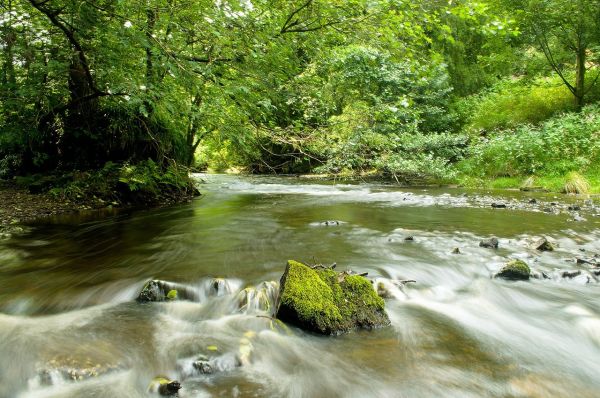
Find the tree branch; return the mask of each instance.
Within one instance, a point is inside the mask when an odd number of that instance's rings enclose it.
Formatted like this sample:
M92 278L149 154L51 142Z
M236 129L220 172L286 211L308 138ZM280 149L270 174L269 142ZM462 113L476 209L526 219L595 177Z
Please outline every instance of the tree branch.
M79 62L83 69L85 77L91 90L95 93L102 93L96 86L95 81L93 77L83 48L75 36L72 30L71 30L58 18L62 10L53 10L44 6L49 0L38 1L34 0L29 0L32 6L46 16L52 23L56 27L63 32L68 41L76 51Z
M312 4L313 0L308 0L298 8L293 11L288 17L284 23L280 30L280 34L288 33L288 29L299 24L299 22L298 21L292 22L292 19L300 12Z

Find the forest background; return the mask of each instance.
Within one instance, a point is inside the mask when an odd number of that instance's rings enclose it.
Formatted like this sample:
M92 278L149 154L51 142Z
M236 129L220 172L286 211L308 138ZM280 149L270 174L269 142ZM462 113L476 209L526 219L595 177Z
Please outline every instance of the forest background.
M600 67L600 0L238 0L0 0L0 178L57 196L75 199L88 195L110 200L115 190L152 193L189 191L188 170L237 171L253 173L316 173L339 177L355 176L385 178L407 184L459 184L470 187L542 189L569 192L600 192Z

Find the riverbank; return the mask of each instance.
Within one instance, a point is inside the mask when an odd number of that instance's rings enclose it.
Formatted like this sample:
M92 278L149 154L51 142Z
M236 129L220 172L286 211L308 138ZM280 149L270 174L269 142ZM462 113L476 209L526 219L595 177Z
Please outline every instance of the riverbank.
M8 181L0 181L0 236L20 231L23 224L50 216L85 211L118 208L123 209L160 207L189 201L200 194L194 181L186 169L174 166L162 170L149 161L133 165L107 164L103 169L86 171L73 171L63 173L18 177Z
M0 182L0 237L22 229L21 224L50 216L91 209L90 205L73 203L69 201L60 200L47 193L39 194L31 194L28 190L6 182Z

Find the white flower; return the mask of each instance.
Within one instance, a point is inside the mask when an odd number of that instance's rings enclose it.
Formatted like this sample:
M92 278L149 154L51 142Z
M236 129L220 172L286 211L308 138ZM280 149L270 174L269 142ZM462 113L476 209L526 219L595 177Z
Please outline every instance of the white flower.
M132 26L132 23L129 21L125 21L124 26L124 27L129 28L133 27Z

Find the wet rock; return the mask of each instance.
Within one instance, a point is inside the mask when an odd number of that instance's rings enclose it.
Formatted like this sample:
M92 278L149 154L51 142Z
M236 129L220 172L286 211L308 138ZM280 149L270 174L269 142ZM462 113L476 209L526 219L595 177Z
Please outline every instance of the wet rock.
M499 245L499 242L497 238L496 237L492 237L492 238L482 240L481 242L480 240L479 246L485 248L497 249Z
M359 275L346 275L340 283L338 278L339 274L331 269L313 269L304 264L290 260L281 279L276 315L279 320L291 323L305 330L328 335L343 333L356 328L365 328L369 329L389 325L390 321L385 311L383 298L378 297L369 280Z
M182 285L160 280L151 280L146 283L142 289L136 300L141 303L148 302L159 302L181 300L195 300L196 298L193 292Z
M150 393L157 393L162 396L177 396L179 390L182 388L179 382L175 380L171 380L166 377L162 376L158 376L152 380L148 389Z
M376 285L376 287L377 295L382 298L393 298L394 296L389 287L384 283L380 281Z
M210 289L208 293L213 296L217 296L217 297L225 295L232 293L232 287L226 279L222 278L214 278L210 283Z
M270 312L279 288L278 283L273 281L263 282L258 287L247 287L240 291L237 296L237 301L238 307L241 312Z
M530 276L531 271L528 265L524 262L520 260L515 259L506 263L499 272L494 275L495 278L502 278L510 280L528 280Z
M177 298L177 290L173 289L171 285L164 281L156 280L151 280L145 284L137 299L138 302L161 302L171 299L167 297L170 293L171 297Z
M581 210L581 207L577 205L570 205L569 207L568 205L568 210L573 211L577 211Z
M532 198L527 202L530 204L536 204L537 202L538 201L534 198Z
M493 202L491 205L492 208L505 208L507 207L506 204L502 203L499 203Z
M457 247L453 249L451 253L454 254L461 254L461 252L459 248Z
M578 276L582 274L581 270L568 270L562 272L561 275L564 278L573 278Z
M596 280L590 274L584 273L571 278L572 282L577 284L584 285L594 282Z
M535 242L534 241L533 247L535 250L542 251L554 251L554 246L545 238L543 237Z
M575 259L575 262L578 264L586 264L596 266L598 265L597 259L595 258L579 258L579 257Z
M535 279L551 279L549 275L542 271L535 271L531 270L530 277L534 278Z
M406 241L413 241L415 240L414 237L415 236L408 236L403 239Z
M334 220L328 220L323 222L320 224L327 226L338 226L340 225L340 221Z
M212 366L209 361L205 360L198 360L194 362L193 363L192 365L199 373L204 374L212 374L214 370Z

